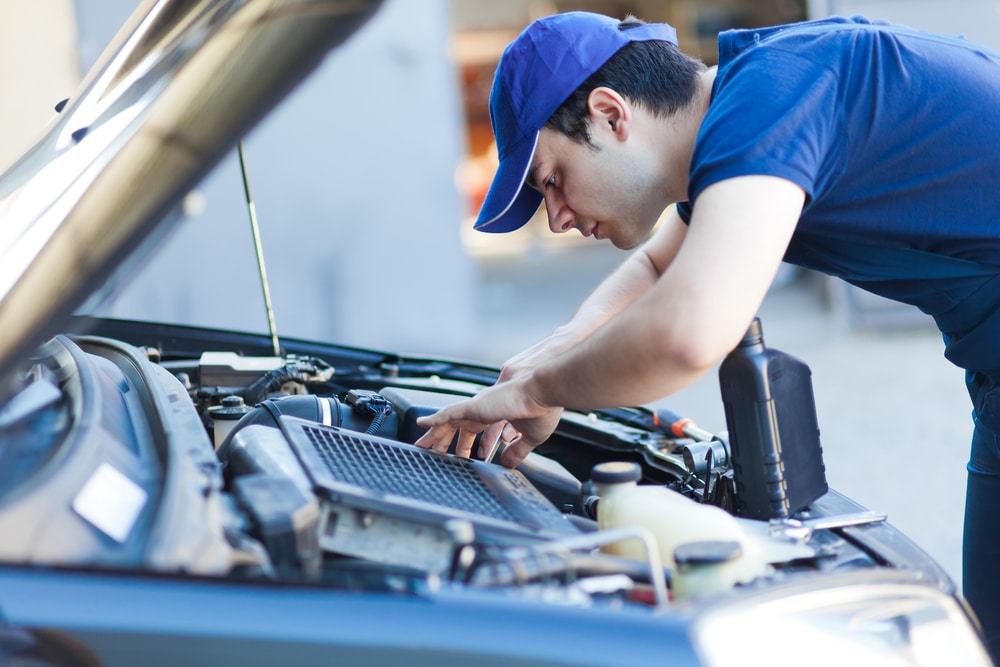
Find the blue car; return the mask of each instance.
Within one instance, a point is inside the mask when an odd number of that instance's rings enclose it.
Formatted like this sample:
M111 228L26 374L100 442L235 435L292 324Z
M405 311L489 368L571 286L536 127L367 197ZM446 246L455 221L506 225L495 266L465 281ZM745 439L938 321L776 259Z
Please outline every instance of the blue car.
M820 447L789 440L768 460L748 456L726 432L710 433L665 410L626 406L585 415L567 410L553 436L513 471L494 462L499 443L482 443L486 457L469 459L414 447L422 432L415 420L496 382L499 369L481 364L275 336L80 315L82 305L124 266L139 265L184 215L186 196L286 95L378 10L378 2L363 0L161 0L143 3L36 145L0 178L0 665L470 665L601 666L642 665L990 665L974 617L943 569L884 519L826 486ZM772 478L788 469L777 504L758 500ZM795 418L813 419L806 402Z

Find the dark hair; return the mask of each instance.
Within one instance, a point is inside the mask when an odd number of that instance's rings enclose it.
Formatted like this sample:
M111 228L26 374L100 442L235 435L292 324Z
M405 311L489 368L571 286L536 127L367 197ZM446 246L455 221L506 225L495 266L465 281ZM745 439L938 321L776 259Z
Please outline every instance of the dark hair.
M706 69L703 63L683 53L668 41L633 41L623 47L571 94L545 124L578 142L590 144L588 98L591 91L599 87L607 87L616 91L634 103L647 109L657 116L666 116L674 113L690 104L697 90L699 74ZM642 20L629 15L619 25L619 30L626 30L645 24Z

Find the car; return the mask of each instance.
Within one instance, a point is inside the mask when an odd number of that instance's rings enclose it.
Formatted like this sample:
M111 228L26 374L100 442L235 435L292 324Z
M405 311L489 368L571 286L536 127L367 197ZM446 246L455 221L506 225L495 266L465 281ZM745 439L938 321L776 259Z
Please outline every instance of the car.
M943 569L881 516L827 487L808 391L794 394L794 409L778 408L797 428L765 460L739 444L737 415L729 432L709 433L663 408L628 406L589 413L566 411L554 435L514 470L496 464L492 455L471 459L420 449L418 418L495 383L499 369L486 364L263 334L86 315L88 302L111 277L143 263L191 207L190 193L226 153L379 8L370 0L157 0L142 4L58 114L43 138L0 177L0 655L10 665L414 665L493 665L990 664L974 616ZM796 360L791 374L808 383L808 370Z

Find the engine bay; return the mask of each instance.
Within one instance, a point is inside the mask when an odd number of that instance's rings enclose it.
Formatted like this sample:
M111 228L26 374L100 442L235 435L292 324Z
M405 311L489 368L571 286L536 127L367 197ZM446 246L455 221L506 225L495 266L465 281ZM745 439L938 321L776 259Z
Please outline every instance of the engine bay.
M864 512L833 492L814 508L780 520L762 521L736 516L736 490L725 433L697 438L670 430L654 410L633 408L586 414L567 412L554 435L516 469L416 448L417 418L471 394L496 378L489 369L386 357L329 358L308 352L277 357L216 348L189 355L100 336L58 336L44 345L23 372L16 396L1 412L0 527L10 537L0 545L2 561L59 566L138 569L393 591L444 585L582 604L609 602L660 606L682 599L698 600L743 587L760 587L832 569L884 566L881 557L841 528L880 522L884 517Z

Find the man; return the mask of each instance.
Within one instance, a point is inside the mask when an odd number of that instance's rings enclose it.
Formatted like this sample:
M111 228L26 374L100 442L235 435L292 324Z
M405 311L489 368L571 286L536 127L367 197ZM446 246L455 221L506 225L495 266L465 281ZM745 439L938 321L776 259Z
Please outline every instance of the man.
M586 300L572 319L549 337L507 362L496 385L418 422L431 430L416 444L444 451L458 432L457 453L468 457L476 434L513 441L502 453L502 463L513 467L552 433L563 408L583 410L648 403L678 390L711 368L737 344L760 305L782 259L841 277L868 290L918 306L934 317L946 340L946 357L966 370L976 426L969 466L964 555L965 592L984 625L993 653L1000 656L1000 577L992 576L1000 551L993 509L1000 501L1000 189L1000 55L965 41L859 19L836 19L719 35L719 68L707 69L678 51L672 27L571 12L531 24L503 53L491 95L491 115L501 163L475 227L483 231L510 231L524 224L544 199L552 232L574 229L625 249L642 246ZM649 236L659 216L669 206L661 226Z

